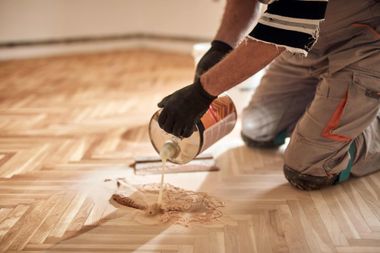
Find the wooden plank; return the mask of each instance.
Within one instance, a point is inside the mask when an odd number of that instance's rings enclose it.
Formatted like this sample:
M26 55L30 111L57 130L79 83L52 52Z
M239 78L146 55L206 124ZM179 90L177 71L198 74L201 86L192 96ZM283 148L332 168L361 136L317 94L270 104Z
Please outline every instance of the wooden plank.
M0 224L0 244L6 243L5 242L5 238L4 238L15 225L18 221L26 212L29 208L29 206L24 205L20 205L7 212L7 217L4 217Z

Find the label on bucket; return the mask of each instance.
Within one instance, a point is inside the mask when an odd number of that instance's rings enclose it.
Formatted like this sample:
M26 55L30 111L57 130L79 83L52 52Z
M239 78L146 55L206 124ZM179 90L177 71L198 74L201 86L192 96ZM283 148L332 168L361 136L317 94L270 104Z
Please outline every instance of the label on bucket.
M227 96L222 96L212 102L207 112L202 116L201 121L202 125L204 129L202 136L203 136L203 141L200 153L206 149L223 137L232 131L236 122L237 116L235 107L231 99Z

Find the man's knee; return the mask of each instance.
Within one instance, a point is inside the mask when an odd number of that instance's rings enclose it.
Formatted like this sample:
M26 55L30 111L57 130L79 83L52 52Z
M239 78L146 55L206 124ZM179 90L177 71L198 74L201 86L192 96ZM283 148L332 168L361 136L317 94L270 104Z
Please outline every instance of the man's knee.
M335 184L338 178L338 175L330 176L315 176L301 173L291 168L286 165L284 165L284 174L286 178L289 182L292 185L302 190L316 190Z
M296 187L303 190L316 190L335 184L338 180L340 172L346 168L350 159L347 150L333 146L304 137L296 131L292 134L292 139L285 152L284 159L284 175L291 184Z

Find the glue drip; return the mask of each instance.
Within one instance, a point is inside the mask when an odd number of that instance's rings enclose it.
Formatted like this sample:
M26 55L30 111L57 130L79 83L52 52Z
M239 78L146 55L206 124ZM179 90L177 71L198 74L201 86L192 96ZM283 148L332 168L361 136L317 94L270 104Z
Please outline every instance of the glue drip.
M168 159L173 158L178 154L178 150L179 148L177 144L175 142L171 141L167 141L163 146L160 152L160 156L162 163L161 174L161 178L159 192L157 201L157 205L160 207L162 203L163 193L165 187L164 183L164 179L166 168L166 163Z

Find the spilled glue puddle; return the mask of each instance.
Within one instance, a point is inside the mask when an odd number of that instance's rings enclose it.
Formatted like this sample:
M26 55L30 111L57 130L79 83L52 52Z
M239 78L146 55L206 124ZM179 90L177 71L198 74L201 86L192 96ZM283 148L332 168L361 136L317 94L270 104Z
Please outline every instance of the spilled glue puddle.
M203 224L209 224L219 220L223 215L222 208L224 207L224 203L216 198L209 195L203 192L196 192L176 187L170 184L165 184L164 190L162 196L162 201L160 205L156 204L160 189L160 184L147 184L134 186L128 183L125 179L120 178L115 180L118 187L117 192L112 195L112 199L121 205L131 208L139 210L138 216L138 221L144 223L168 223L179 224L184 226L188 226L194 223Z

